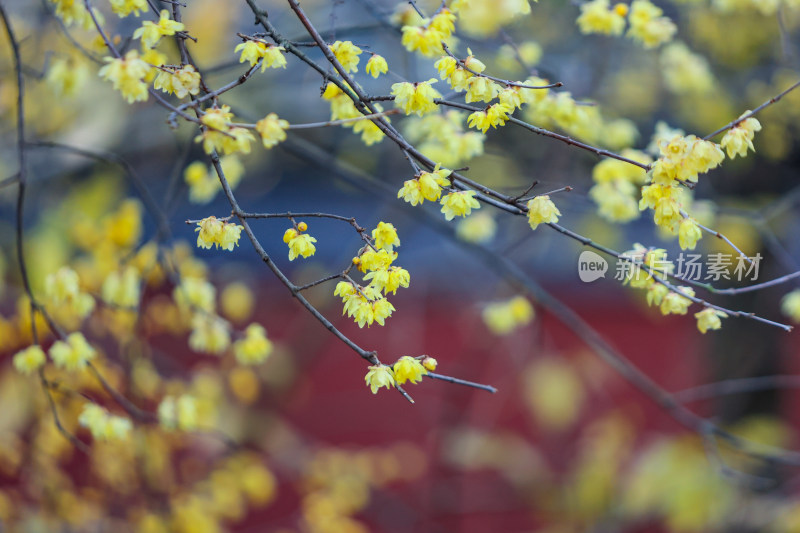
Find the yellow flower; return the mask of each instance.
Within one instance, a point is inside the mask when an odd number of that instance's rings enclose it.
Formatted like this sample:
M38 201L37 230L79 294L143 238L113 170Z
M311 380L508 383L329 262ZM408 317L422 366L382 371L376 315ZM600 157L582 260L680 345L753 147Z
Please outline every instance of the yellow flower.
M132 428L132 424L130 420L124 417L109 414L105 409L96 404L86 403L78 419L79 424L89 430L95 440L109 440L116 439L123 440L127 438Z
M430 372L434 372L436 370L438 363L435 358L429 356L425 356L422 362L423 367Z
M467 81L467 91L465 97L465 102L469 103L482 101L489 102L499 95L501 87L493 81L485 77L479 76L474 76ZM516 106L505 106L510 110Z
M378 388L385 387L388 389L395 386L395 380L392 371L389 367L382 365L370 366L365 378L365 382L370 388L373 394L377 394Z
M262 141L264 147L268 149L285 140L287 138L285 131L290 125L288 121L281 119L274 113L269 113L266 117L260 120L256 124L256 131L260 134Z
M785 295L781 302L781 311L795 323L800 323L800 289L796 289Z
M184 394L176 398L172 396L166 396L158 406L157 411L160 424L167 429L178 429L184 431L192 431L197 427L198 421L197 405L194 397Z
M438 166L431 172L422 171L417 179L419 183L420 191L423 198L433 202L437 200L441 197L442 188L450 185L448 178L452 171L447 169L440 169Z
M359 55L363 52L360 48L356 46L350 41L336 41L329 47L338 61L346 72L357 72L357 66L359 62Z
M397 198L401 198L413 206L423 203L424 201L422 194L419 180L415 179L405 180L403 187L398 191Z
M179 98L184 98L189 95L198 95L200 88L200 75L195 69L193 65L186 65L183 67L174 71L166 70L159 70L154 82L154 88L172 94Z
M694 250L697 242L702 237L702 233L695 220L688 218L684 218L679 225L679 242L681 249L689 249Z
M405 269L395 266L388 268L383 268L371 271L364 276L364 281L370 281L370 285L376 287L381 290L386 294L390 292L396 294L397 289L401 287L406 288L410 285L410 274Z
M250 131L244 128L230 126L233 116L228 105L224 105L220 108L211 108L206 110L201 118L201 122L205 127L200 135L195 137L195 142L203 142L204 151L209 155L215 150L225 155L238 152L249 153L250 149L249 143L254 139Z
M19 372L24 375L29 375L35 372L45 364L46 360L45 353L39 345L33 345L16 353L13 358L13 367Z
M721 318L727 317L727 314L712 308L707 308L702 311L695 314L697 321L697 326L699 331L704 334L710 329L713 330L717 330L721 328Z
M205 312L197 312L192 319L192 331L189 337L189 345L193 351L217 355L221 355L230 345L230 335L228 323L221 318L212 314Z
M431 57L443 53L442 40L447 37L434 28L428 27L423 27L406 25L401 28L402 34L401 44L409 51L417 51L426 57Z
M359 257L358 269L362 272L387 269L396 258L398 254L395 252L390 252L385 249L374 250L371 248L367 248Z
M365 68L366 72L374 78L378 78L380 74L388 72L388 65L384 57L373 53L367 63Z
M222 248L223 250L232 251L238 244L243 226L217 219L214 215L203 219L197 223L199 227L194 230L198 232L197 241L197 246L205 249L209 249L213 246Z
M238 362L242 364L249 365L263 363L273 350L272 342L266 336L266 331L260 324L250 324L245 331L245 338L235 342L233 347L235 356Z
M470 214L472 209L477 209L481 207L478 200L474 198L475 194L475 190L468 190L449 193L441 199L441 203L442 207L441 211L445 216L446 220L451 220L456 216L464 217Z
M631 5L630 12L628 19L630 24L628 35L634 39L639 41L643 44L644 48L653 48L671 40L677 29L675 25L669 18L661 16L663 11L648 0L634 0Z
M418 383L422 380L422 376L428 373L427 369L423 365L420 361L410 356L402 356L393 366L393 371L396 382L401 385L408 381L414 384Z
M502 302L497 302L487 305L482 312L483 321L492 332L497 335L505 335L520 327L522 327L530 323L534 317L534 308L526 298L522 296L515 296L509 300Z
M482 131L484 134L490 127L495 128L504 125L508 118L508 113L514 110L504 104L497 103L490 106L483 111L476 111L469 115L468 120L468 125Z
M116 271L109 274L105 280L102 287L102 296L104 301L113 305L125 308L135 308L139 304L141 288L140 287L141 280L138 272L135 267L127 266L122 273Z
M622 34L625 24L624 16L628 10L622 13L617 8L620 6L627 7L623 4L619 4L612 9L609 5L609 0L592 0L581 5L581 14L576 21L582 33L587 34L595 33L618 36Z
M390 223L386 223L381 221L372 232L371 235L376 248L388 250L388 252L392 252L394 246L400 246L400 241L395 227Z
M660 306L660 310L663 315L674 314L685 314L692 303L692 301L685 296L694 297L694 290L689 287L678 287L679 292L670 291L667 295L664 296Z
M527 205L528 211L528 220L531 227L535 230L539 224L548 223L557 223L560 212L547 194L541 196L537 196L529 201Z
M82 333L76 332L70 334L65 341L56 341L51 347L49 351L49 355L57 367L69 370L80 370L84 368L90 360L96 356L96 351L86 340Z
M103 79L112 82L114 89L120 91L129 103L148 100L148 87L144 80L152 67L140 58L137 50L131 50L122 58L115 58L107 57L103 59L107 64L100 69L98 73Z
M134 32L133 38L141 38L142 44L144 48L154 48L162 36L172 36L177 32L184 31L184 24L170 19L168 10L161 10L158 24L150 21L144 21L141 27Z
M261 67L261 72L263 72L268 68L286 68L286 60L282 53L285 49L281 46L271 45L260 41L249 40L236 46L234 52L242 51L240 58L240 63L247 61L252 68L259 60L263 60Z
M132 13L138 17L140 11L146 11L148 7L146 0L110 0L112 11L121 17L125 17Z
M190 276L182 276L179 286L176 286L173 292L173 298L178 306L183 311L190 311L199 310L207 312L213 312L215 305L215 301L216 289L208 281L198 278Z
M316 239L306 234L298 234L296 230L292 228L286 230L283 238L284 242L288 244L289 250L289 259L292 261L299 256L306 258L315 254L316 249L313 243L317 242Z
M761 130L761 123L756 119L751 117L746 119L727 131L720 144L727 151L728 157L732 159L737 156L746 157L748 148L755 151L752 141L754 137L755 132ZM748 110L743 116L751 112Z
M411 83L406 82L398 83L392 85L392 93L395 97L395 105L403 110L407 114L415 113L420 116L437 109L434 99L441 98L441 94L430 85L438 80L432 78L425 82Z

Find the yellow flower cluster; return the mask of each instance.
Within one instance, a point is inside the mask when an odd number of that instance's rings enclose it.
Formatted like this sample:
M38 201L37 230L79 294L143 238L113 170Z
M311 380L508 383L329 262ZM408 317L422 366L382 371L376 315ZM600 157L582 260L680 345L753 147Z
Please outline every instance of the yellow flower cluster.
M485 133L490 127L495 128L498 126L503 126L508 119L508 114L514 110L507 105L500 103L489 105L485 110L471 113L468 118L468 125L477 129Z
M506 301L496 302L486 305L482 312L482 318L487 327L496 335L505 335L530 323L534 317L534 308L526 298L522 296L516 296Z
M618 4L613 7L609 6L609 0L592 0L581 5L581 13L576 21L581 32L585 34L595 33L618 36L623 33L625 25L625 16L629 10L626 4Z
M668 141L659 141L660 157L652 166L649 184L642 188L642 195L639 205L640 210L651 208L654 212L654 220L657 225L674 234L678 231L678 225L684 217L681 213L683 190L681 182L697 183L698 174L705 173L719 165L724 159L724 154L717 144L690 135L685 137L677 135Z
M388 389L398 385L402 385L408 382L415 384L421 382L423 376L436 369L437 364L436 360L428 356L421 356L417 358L409 356L402 356L392 366L384 365L376 365L370 366L365 377L365 382L370 388L373 394L377 394L378 390L384 386Z
M698 95L711 93L715 88L715 79L707 59L701 55L694 53L683 42L674 42L663 48L659 59L662 72L662 78L667 88L673 93L679 95Z
M184 98L189 95L198 95L200 88L200 75L196 70L193 65L186 65L180 68L174 67L160 67L154 81L154 88L165 92L169 94L173 94L178 98Z
M119 91L129 103L148 100L148 86L144 78L150 73L152 66L140 58L137 50L131 50L122 58L115 58L107 57L103 59L107 64L99 70L99 75L104 79L112 82L114 89Z
M189 346L193 351L217 355L222 355L230 345L230 327L228 323L220 317L206 312L198 312L193 315L191 323L192 329L189 338Z
M233 117L229 106L224 105L220 108L216 107L206 109L201 119L201 123L205 126L201 134L194 138L196 143L202 141L204 150L207 154L211 154L214 150L224 155L234 153L250 153L250 143L254 138L248 129L231 125Z
M79 424L89 430L95 440L107 441L108 440L123 440L127 438L132 428L132 424L130 419L120 416L110 414L107 410L100 406L92 403L85 404L81 413L78 418Z
M96 351L87 341L81 332L75 332L67 336L66 340L62 341L57 341L50 347L49 354L51 358L57 367L72 371L81 370L96 356Z
M260 324L250 324L245 331L245 337L235 342L233 346L234 354L239 363L245 365L253 365L263 363L273 350L273 346L271 341L267 338L265 329Z
M196 224L200 226L194 230L198 232L197 241L197 246L204 249L209 249L213 247L218 247L231 252L238 244L243 226L218 219L214 216L210 216L203 219Z
M403 187L398 191L397 198L401 198L413 206L424 203L425 200L436 201L441 197L442 188L450 186L450 182L448 178L453 171L440 168L438 164L432 172L421 171L414 179L405 181Z
M261 137L263 146L268 149L272 148L280 142L284 141L287 137L285 132L290 126L288 121L279 118L277 114L273 113L269 113L266 117L258 121L255 128Z
M138 270L132 266L127 266L121 273L118 271L111 272L106 278L102 286L102 297L105 302L109 304L124 308L134 309L139 305L141 289L141 280Z
M262 61L261 66L261 72L263 72L268 68L285 68L287 63L283 52L286 50L281 46L273 45L260 41L252 40L248 40L237 45L234 50L234 53L241 51L240 59L240 63L247 61L251 67Z
M737 155L744 158L747 154L748 148L755 151L752 141L756 132L761 130L761 124L757 119L750 117L740 122L736 125L728 130L721 141L721 147L725 149L729 158L734 159ZM742 117L750 113L749 109Z
M430 85L437 82L436 78L432 78L427 81L415 83L404 82L393 84L391 94L395 96L395 105L403 110L405 114L416 114L421 116L437 109L434 99L442 98L442 95Z
M409 52L417 51L425 57L433 57L443 52L442 43L450 40L455 29L455 14L447 8L443 8L429 20L422 20L420 25L406 25L402 27L402 36L401 43Z
M629 163L615 159L606 159L596 164L591 175L596 184L589 190L589 195L599 207L598 212L600 216L610 221L623 223L637 218L640 212L638 208L638 196L641 185L646 181L646 171ZM644 164L650 164L653 160L646 154L637 150L625 149L619 154L625 157Z
M359 61L359 55L363 52L359 47L354 45L351 41L337 41L330 45L329 47L338 61L346 72L357 72L357 68Z
M317 242L316 239L305 233L307 225L302 222L295 228L290 228L286 230L283 237L283 241L289 246L289 259L292 261L299 256L306 258L314 255L316 249L313 243Z
M365 273L363 280L370 283L364 287L347 281L338 282L333 295L341 297L344 305L343 313L351 317L362 327L376 322L384 326L386 318L390 317L395 308L386 297L390 292L394 295L399 288L407 288L410 283L410 273L401 267L392 265L398 255L392 248L401 244L394 225L380 221L378 225L372 232L373 246L367 246L353 262L361 273Z
M178 32L183 31L185 27L183 23L175 21L171 19L167 10L162 10L160 13L159 22L144 21L141 27L134 31L133 38L141 38L141 42L144 50L156 47L162 36L171 36Z
M190 395L185 394L177 397L171 396L166 396L160 403L157 409L157 413L161 426L170 430L192 431L198 426L198 409L196 399Z
M87 317L93 310L96 303L91 295L81 290L79 276L75 271L68 267L62 267L55 273L48 275L45 280L45 297L53 312L70 323L74 323L76 318L81 320Z
M648 0L634 0L631 5L630 9L629 18L630 27L627 34L635 40L640 41L645 48L655 48L668 41L671 40L677 29L674 23L667 17L663 16L663 11Z
M561 214L548 195L541 195L535 197L529 201L527 205L528 211L528 219L530 226L535 230L541 224L554 223L558 223L558 218Z

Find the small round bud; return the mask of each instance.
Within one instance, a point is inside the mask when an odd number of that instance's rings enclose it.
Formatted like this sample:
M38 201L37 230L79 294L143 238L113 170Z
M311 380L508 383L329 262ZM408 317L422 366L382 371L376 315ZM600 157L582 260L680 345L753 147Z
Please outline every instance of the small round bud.
M422 360L422 364L425 369L432 372L435 371L438 363L436 359L429 356L427 356Z
M308 228L307 224L304 222L300 222L297 226L298 230L302 232L307 230Z
M614 6L614 11L615 11L617 15L625 17L628 13L629 9L628 5L621 3L619 3Z
M352 259L352 263L355 265L359 265L361 262L360 258L358 257L353 257Z

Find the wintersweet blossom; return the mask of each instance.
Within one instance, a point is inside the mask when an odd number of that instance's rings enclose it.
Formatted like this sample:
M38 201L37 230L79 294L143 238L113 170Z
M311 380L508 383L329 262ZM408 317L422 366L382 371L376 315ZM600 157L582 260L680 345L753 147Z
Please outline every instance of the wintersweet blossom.
M437 109L434 99L441 98L441 94L431 86L438 81L434 78L432 78L424 82L412 83L406 82L396 83L392 85L392 93L395 97L395 105L403 110L405 114L416 114L421 116Z
M709 330L717 330L721 329L721 318L725 318L729 315L721 311L709 307L695 314L697 321L697 326L699 331L704 334Z
M428 373L427 369L423 365L419 360L410 356L403 356L394 363L393 368L394 377L397 383L401 385L408 381L414 384L418 383L422 380L422 376Z
M664 296L660 306L660 310L663 315L674 314L686 314L687 311L692 302L688 297L693 297L695 294L693 289L689 287L678 287L678 292L672 290Z
M696 246L697 241L702 238L702 232L694 219L686 217L680 223L678 232L679 238L679 244L681 248L685 250L687 249L694 250Z
M287 63L283 52L286 50L281 46L269 44L260 41L248 40L235 46L234 52L241 52L240 59L240 63L247 61L252 68L261 59L261 72L263 72L268 68L285 68Z
M335 41L329 48L346 72L357 72L357 68L359 61L359 55L363 52L359 47L354 45L351 41Z
M33 345L16 353L13 358L13 366L18 372L24 375L29 375L34 373L45 364L46 360L45 354L40 345Z
M269 113L266 117L258 121L255 128L261 137L263 146L268 149L273 147L287 138L286 131L290 125L288 121L280 118L274 113Z
M96 355L96 351L87 341L81 332L74 332L67 336L66 340L60 340L55 342L51 347L49 351L49 355L57 367L72 371L83 369Z
M371 235L376 248L388 250L388 252L392 252L394 246L400 246L400 240L398 236L397 231L393 224L380 221L375 229L373 229Z
M235 342L233 346L234 354L237 360L240 364L249 365L260 364L269 356L273 349L272 342L267 338L265 329L260 324L250 324L245 331L245 337Z
M485 133L490 127L493 128L504 125L508 118L508 114L514 110L505 104L497 103L487 107L485 110L471 113L468 118L468 125L477 129Z
M582 34L589 34L594 33L617 36L621 35L624 30L625 24L625 14L627 14L627 6L620 4L612 8L609 4L609 0L592 0L581 5L581 13L576 21Z
M144 48L154 48L158 43L162 36L171 36L178 32L183 31L185 27L183 23L171 19L168 10L161 10L158 23L148 21L144 21L141 27L134 31L133 36L134 39L140 38Z
M285 231L283 238L284 242L289 246L289 259L292 261L299 256L306 258L314 255L316 249L313 243L318 241L314 238L307 234L299 232L295 228L290 228Z
M476 193L474 190L461 191L451 192L443 197L440 202L442 206L441 211L445 216L446 220L450 221L456 216L464 217L470 214L472 210L480 208L478 200L474 197Z
M540 195L530 200L527 205L528 211L528 220L531 227L535 230L539 224L550 223L557 223L560 212L548 195Z
M365 382L370 388L373 394L377 394L378 388L385 387L388 389L395 386L395 379L391 368L383 365L374 365L369 367L369 369L365 377Z
M122 440L127 438L132 428L132 424L130 419L115 415L111 415L107 410L100 406L92 403L85 404L81 413L78 418L79 424L89 430L95 440L99 440L104 441L117 439Z
M208 249L215 247L221 247L223 250L232 251L238 244L243 226L218 219L214 216L209 216L196 223L198 227L194 230L198 232L197 241L197 246L201 248Z
M759 121L753 117L749 117L727 131L720 143L722 148L726 150L728 157L732 159L737 156L746 157L748 149L755 151L753 143L754 133L761 130L761 125ZM742 117L752 112L748 111L742 115Z
M114 89L119 91L129 103L148 100L148 87L144 80L150 71L152 67L140 58L137 50L131 50L122 58L115 58L107 57L103 59L107 64L100 69L98 73L103 79L112 82Z
M200 88L200 75L193 65L186 65L179 69L169 69L165 67L161 70L159 70L154 82L154 88L174 95L179 98L184 98L188 95L198 95Z
M388 72L388 65L385 58L377 54L372 54L366 65L365 70L369 74L374 78L378 78L380 74Z

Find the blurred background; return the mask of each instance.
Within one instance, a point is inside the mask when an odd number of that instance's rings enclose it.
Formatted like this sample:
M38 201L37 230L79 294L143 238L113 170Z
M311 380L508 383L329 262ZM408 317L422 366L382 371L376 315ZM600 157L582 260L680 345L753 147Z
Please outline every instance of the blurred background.
M90 374L45 366L46 382L15 371L12 356L31 343L31 320L15 256L17 184L0 181L0 521L3 531L352 532L800 531L800 503L796 468L704 442L597 356L594 333L676 398L733 433L770 447L798 448L798 335L752 321L726 318L721 329L701 336L692 315L663 317L639 292L614 280L615 262L604 278L586 284L577 277L581 245L545 227L532 232L526 221L485 206L466 219L446 223L436 205L410 206L396 192L414 171L389 139L369 146L349 127L292 130L276 148L223 158L223 164L243 210L254 212L324 212L353 217L370 230L380 221L394 223L402 242L396 263L410 271L411 285L390 299L397 309L385 325L360 328L343 314L331 281L305 294L344 334L388 363L403 355L436 357L441 373L495 386L497 394L429 379L406 387L416 404L387 389L373 396L363 382L366 364L293 300L244 239L233 252L197 249L193 221L231 211L188 122L171 129L166 111L151 101L130 105L96 74L105 52L95 32L67 19L71 1L2 2L19 42L25 80L28 177L24 224L25 255L34 294L47 294L47 278L66 265L79 274L81 290L95 298L94 310L80 320L55 307L50 311L66 331L81 331L98 350L97 369L131 403L154 417L165 397L191 396L197 404L193 431L174 431L145 416L124 440L95 440L77 420L87 399L123 416L126 412ZM452 50L461 58L474 53L494 76L518 81L536 75L565 86L547 93L554 107L529 106L514 116L607 149L649 151L658 129L675 128L703 137L798 81L800 6L791 1L734 0L655 2L678 27L673 40L650 50L624 36L583 35L576 24L583 3L540 0L525 13L526 0L470 0L457 20ZM571 185L574 190L553 195L566 227L621 252L641 243L679 253L676 238L657 231L647 211L622 223L603 216L590 193L597 156L509 125L481 136L466 127L466 115L444 110L433 118L390 117L424 153L450 167L469 166L466 176L505 193L520 194L536 179L536 195ZM757 114L764 128L755 137L755 151L702 176L689 201L696 219L731 238L747 255L761 254L759 282L800 270L799 90ZM385 56L390 72L374 80L359 67L357 79L371 95L388 95L392 83L438 77L432 60L402 48L400 26L421 24L408 2L304 0L302 6L327 41L350 40L365 51ZM330 115L323 77L287 53L287 68L261 72L222 98L240 122L254 122L272 111L293 124L327 121ZM219 88L247 71L233 50L240 37L260 32L246 3L188 0L182 10L190 52L208 88ZM210 282L214 306L236 339L250 323L263 325L274 348L262 365L242 365L229 349L215 356L190 349L191 320L172 293L186 277ZM315 256L290 262L282 238L287 220L252 221L260 243L296 284L308 283L345 269L363 242L347 223L307 217L308 232L318 240ZM14 65L7 35L0 36L0 180L17 172ZM781 299L798 285L795 281L736 296L701 295L719 304L782 322L800 319ZM141 299L132 311L103 302L104 280L130 266L142 277ZM122 51L138 47L131 35L153 12L120 18L98 0L107 33ZM300 44L311 41L285 2L259 1L282 36ZM733 253L723 241L705 235L696 253ZM705 384L760 376L745 393ZM53 411L65 428L88 446L86 454L58 432ZM179 64L175 40L163 38L157 50ZM55 341L43 320L39 325L44 349ZM417 2L422 13L433 14L439 2ZM318 49L303 47L313 60L326 64Z

